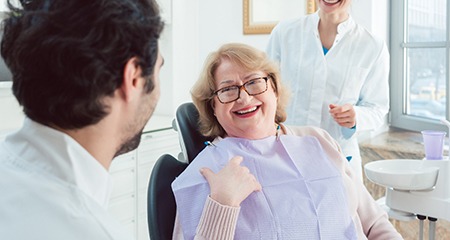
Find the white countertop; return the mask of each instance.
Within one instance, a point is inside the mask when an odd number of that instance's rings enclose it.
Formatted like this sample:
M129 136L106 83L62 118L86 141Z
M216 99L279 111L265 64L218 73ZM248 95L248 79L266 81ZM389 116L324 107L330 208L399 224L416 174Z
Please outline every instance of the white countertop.
M144 128L144 132L151 132L163 130L172 128L172 122L174 118L174 117L170 116L160 115L153 115L148 122ZM11 128L7 128L1 129L0 127L0 139L2 139L7 135L19 129L22 125L23 117L20 122L21 123L17 123L17 127Z
M150 119L146 125L144 129L144 132L156 131L172 128L172 122L174 118L173 116L159 115L153 115Z
M12 86L12 82L10 81L5 81L7 82L1 81L0 82L0 97L5 96L12 96L12 92L11 88Z

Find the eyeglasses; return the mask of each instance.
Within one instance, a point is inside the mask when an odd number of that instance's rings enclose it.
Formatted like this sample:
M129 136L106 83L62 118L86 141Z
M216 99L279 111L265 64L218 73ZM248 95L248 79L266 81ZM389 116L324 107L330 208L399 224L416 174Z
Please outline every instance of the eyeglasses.
M246 91L248 95L253 96L261 94L267 91L267 83L268 77L257 77L259 78L252 79L241 85L234 85L225 87L218 90L214 91L213 95L217 95L219 101L223 104L230 103L239 99L241 90L242 89Z

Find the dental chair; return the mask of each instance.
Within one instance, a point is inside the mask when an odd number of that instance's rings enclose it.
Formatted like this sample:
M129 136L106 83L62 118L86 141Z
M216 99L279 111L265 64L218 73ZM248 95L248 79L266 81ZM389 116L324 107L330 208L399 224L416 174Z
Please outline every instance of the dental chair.
M182 104L178 107L174 121L172 123L173 127L179 134L180 145L182 152L177 159L169 154L162 155L156 162L151 174L148 189L148 226L151 240L163 240L172 239L174 225L176 212L176 205L174 196L171 188L171 184L178 175L181 174L188 165L206 145L205 144L206 141L212 141L212 139L201 135L198 130L198 121L199 115L197 110L192 102Z
M206 145L205 143L214 139L212 138L203 136L199 131L199 114L195 106L192 102L188 102L179 106L176 112L176 123L174 127L176 131L178 131L180 139L180 146L182 150L184 160L189 163L193 161L196 156L204 149Z
M174 196L171 188L171 184L179 174L184 171L188 164L179 161L171 155L167 154L163 154L156 162L151 174L148 189L148 226L151 240L163 240L172 239L176 212L176 205Z

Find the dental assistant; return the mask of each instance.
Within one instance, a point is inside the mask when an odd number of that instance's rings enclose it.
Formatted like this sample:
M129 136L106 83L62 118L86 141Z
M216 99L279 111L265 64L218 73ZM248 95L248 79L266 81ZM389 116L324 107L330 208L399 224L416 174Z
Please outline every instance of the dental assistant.
M367 30L355 22L348 12L352 0L315 0L319 10L315 13L297 19L282 21L273 30L266 50L269 57L280 63L282 78L287 86L291 89L292 99L287 109L288 117L286 123L290 125L311 125L320 127L328 131L339 143L351 166L362 179L361 157L356 136L358 132L374 130L381 126L389 109L389 87L388 83L389 67L389 55L385 42L374 36Z

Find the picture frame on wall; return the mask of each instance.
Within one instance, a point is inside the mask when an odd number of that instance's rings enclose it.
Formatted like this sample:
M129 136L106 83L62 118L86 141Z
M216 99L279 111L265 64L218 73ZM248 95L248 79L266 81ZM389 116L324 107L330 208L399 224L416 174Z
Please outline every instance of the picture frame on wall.
M315 0L243 0L243 34L269 34L278 22L284 19L294 18L315 12L317 10Z

